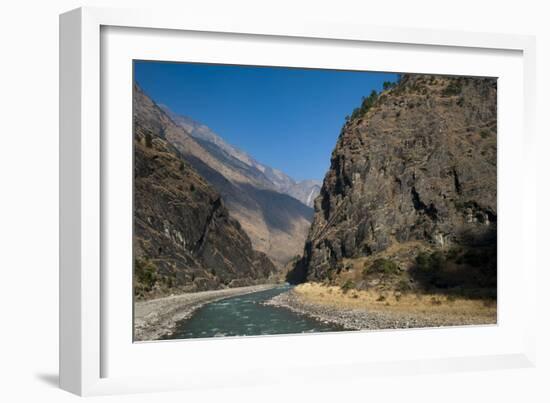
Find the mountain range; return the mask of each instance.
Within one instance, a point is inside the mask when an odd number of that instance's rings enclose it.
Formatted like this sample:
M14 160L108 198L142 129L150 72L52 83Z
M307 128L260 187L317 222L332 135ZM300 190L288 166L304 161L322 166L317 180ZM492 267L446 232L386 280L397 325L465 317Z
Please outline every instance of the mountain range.
M310 206L320 190L319 182L313 181L298 182L282 172L259 162L246 153L228 143L206 126L190 118L173 113L165 106L159 106L135 84L135 109L139 110L139 116L134 117L147 122L153 133L167 142L190 167L211 187L219 193L224 205L231 217L237 221L250 240L253 249L268 256L272 263L281 269L290 261L300 254L313 216L313 210Z
M313 209L287 192L294 190L313 199L318 193L319 186L313 181L303 182L309 187L303 188L286 174L258 162L248 154L229 144L206 126L191 119L174 113L165 106L159 108L174 124L175 129L166 135L167 140L178 150L200 175L220 193L230 213L241 225L250 238L254 249L266 254L280 269L301 252L313 215Z
M288 175L281 171L266 165L259 162L247 153L228 143L207 126L189 117L177 114L172 111L165 105L160 104L160 107L175 123L181 127L208 151L220 160L222 160L233 169L239 171L255 183L255 186L261 187L283 193L295 198L307 206L312 207L315 198L319 194L322 183L318 180L309 179L309 180L296 181Z

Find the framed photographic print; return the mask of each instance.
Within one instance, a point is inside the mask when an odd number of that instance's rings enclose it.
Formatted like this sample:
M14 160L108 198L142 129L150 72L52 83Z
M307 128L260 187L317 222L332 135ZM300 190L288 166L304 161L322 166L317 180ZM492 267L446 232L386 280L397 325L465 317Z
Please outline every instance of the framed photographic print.
M533 38L520 36L375 28L311 22L289 23L177 19L168 13L79 8L61 16L61 154L60 379L63 388L84 395L296 381L296 375L318 379L385 372L389 374L529 366L534 358L532 310L535 285L532 246L527 240L533 229L530 147L534 82Z

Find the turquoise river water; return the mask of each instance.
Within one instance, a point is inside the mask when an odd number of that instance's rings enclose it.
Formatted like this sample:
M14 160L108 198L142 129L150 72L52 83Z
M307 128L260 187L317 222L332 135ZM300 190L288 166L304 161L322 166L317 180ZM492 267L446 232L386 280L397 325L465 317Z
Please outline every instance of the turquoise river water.
M341 328L331 324L324 323L306 316L295 313L287 309L263 305L261 303L281 293L289 290L291 286L281 286L276 288L240 296L232 297L207 304L197 310L192 317L179 323L174 334L169 337L170 339L199 338L233 336L267 335L301 333L323 332L341 330Z

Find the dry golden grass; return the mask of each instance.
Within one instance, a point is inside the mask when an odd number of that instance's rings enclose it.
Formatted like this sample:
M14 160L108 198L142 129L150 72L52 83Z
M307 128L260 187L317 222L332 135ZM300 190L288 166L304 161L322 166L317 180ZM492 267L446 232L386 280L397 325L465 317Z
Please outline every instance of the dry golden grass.
M397 292L362 291L351 289L344 293L340 287L323 285L316 283L305 283L294 288L296 295L305 302L317 304L335 308L350 309L363 309L373 313L377 312L401 315L406 314L425 318L434 316L448 319L454 322L474 323L496 323L496 301L466 299L459 297L455 298L436 294L414 294L410 293L402 294Z

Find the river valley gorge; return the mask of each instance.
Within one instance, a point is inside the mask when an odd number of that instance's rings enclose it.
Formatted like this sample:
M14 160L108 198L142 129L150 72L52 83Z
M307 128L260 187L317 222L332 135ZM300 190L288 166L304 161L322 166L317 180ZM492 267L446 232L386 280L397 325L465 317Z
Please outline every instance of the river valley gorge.
M497 82L494 78L358 72L352 77L367 77L361 101L344 116L332 99L339 91L314 98L283 83L309 76L306 70L183 65L154 67L191 75L216 95L198 91L192 86L157 91L156 81L145 88L136 80L133 87L134 212L133 255L134 341L280 335L329 332L497 324ZM225 77L238 77L241 85L247 80L280 80L286 95L282 104L264 105L277 99L262 93L260 103L234 92L243 105L235 109L233 99L208 86ZM198 119L179 112L184 104L192 109L206 99L210 100L196 112L250 147L265 142L263 157L278 164L270 166L253 154L242 150ZM316 139L302 145L299 158L289 161L295 137L316 126L320 143L326 142L324 154L317 151ZM329 123L314 124L337 109L340 130L331 128L323 141L321 133ZM321 174L305 176L309 155L317 152ZM308 109L308 116L295 111L316 102L328 102L324 114ZM262 135L270 123L281 130L275 142ZM333 78L344 91L359 91L347 78ZM324 81L312 81L306 91L324 87ZM292 95L303 100L286 109ZM345 76L326 70L324 78ZM295 177L275 167L281 165L294 172ZM150 73L136 76L148 83ZM280 142L288 145L276 154ZM301 130L291 135L293 124ZM221 86L232 86L229 78ZM269 87L274 94L280 89Z

